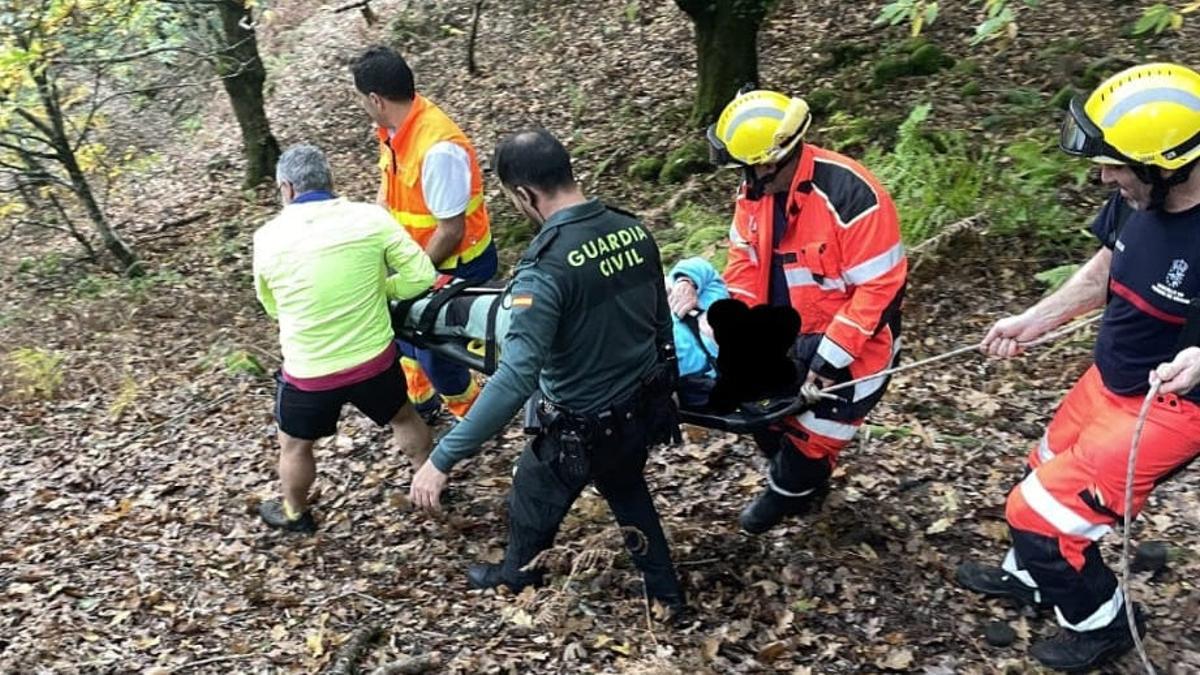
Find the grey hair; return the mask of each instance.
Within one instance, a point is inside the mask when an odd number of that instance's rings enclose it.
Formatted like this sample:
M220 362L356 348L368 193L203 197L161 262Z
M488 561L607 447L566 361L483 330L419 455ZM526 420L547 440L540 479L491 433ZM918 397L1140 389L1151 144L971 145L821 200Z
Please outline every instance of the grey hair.
M309 144L298 144L288 148L279 158L276 169L276 179L278 183L289 182L297 194L313 191L332 191L332 177L327 161L319 148Z

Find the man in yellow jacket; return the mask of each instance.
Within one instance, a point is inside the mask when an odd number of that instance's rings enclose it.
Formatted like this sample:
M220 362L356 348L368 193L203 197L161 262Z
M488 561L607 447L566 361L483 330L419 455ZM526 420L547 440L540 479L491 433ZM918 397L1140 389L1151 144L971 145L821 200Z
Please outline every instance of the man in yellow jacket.
M343 404L350 403L379 425L391 425L397 447L410 457L415 471L426 460L431 444L430 431L407 400L405 381L398 367L387 299L409 299L427 290L436 278L433 266L412 238L394 226L387 213L375 205L348 201L334 195L330 170L319 148L300 144L285 151L277 164L277 182L284 209L254 234L253 269L257 296L268 315L278 320L283 365L277 376L275 411L280 446L279 471L283 498L262 502L259 514L270 527L312 533L317 525L308 508L308 492L315 478L314 441L334 434Z
M412 71L403 58L390 48L378 46L367 50L351 67L359 98L377 127L380 150L379 166L382 178L377 199L427 253L440 273L482 284L496 275L498 261L483 197L482 175L474 147L455 123L431 101L416 93ZM461 419L477 397L479 389L466 367L445 360L427 351L401 342L402 363L408 381L410 398L427 420L435 416L440 408L438 393L452 414Z

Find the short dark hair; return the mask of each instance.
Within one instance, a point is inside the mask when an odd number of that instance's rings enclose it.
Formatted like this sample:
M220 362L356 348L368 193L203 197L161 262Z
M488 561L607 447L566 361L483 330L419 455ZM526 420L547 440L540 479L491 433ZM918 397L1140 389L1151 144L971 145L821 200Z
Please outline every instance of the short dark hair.
M356 89L363 94L374 93L384 98L395 101L412 101L415 96L415 86L413 72L402 56L391 48L384 46L373 46L361 55L351 66Z
M546 129L540 127L522 130L507 136L496 146L492 163L498 178L507 187L531 187L546 193L554 193L576 184L571 166L569 153L558 139Z

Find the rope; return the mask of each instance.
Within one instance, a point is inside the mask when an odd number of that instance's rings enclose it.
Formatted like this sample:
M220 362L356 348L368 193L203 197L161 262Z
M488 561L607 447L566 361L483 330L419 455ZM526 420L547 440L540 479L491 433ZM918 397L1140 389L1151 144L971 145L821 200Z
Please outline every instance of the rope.
M1162 384L1156 377L1142 404L1134 429L1127 466L1124 501L1124 514L1122 552L1122 583L1127 622L1138 654L1147 675L1156 675L1156 671L1146 652L1136 625L1134 606L1130 586L1130 536L1133 508L1134 478L1137 456L1142 435L1152 404Z
M880 372L841 383L818 390L814 387L802 388L801 395L811 402L824 398L833 398L832 393L864 382L923 367L967 353L979 351L984 343L981 342L962 347L918 361L884 370ZM1101 319L1103 315L1099 313L1093 316L1078 320L1029 342L1021 343L1022 347L1027 349L1054 341L1094 323Z

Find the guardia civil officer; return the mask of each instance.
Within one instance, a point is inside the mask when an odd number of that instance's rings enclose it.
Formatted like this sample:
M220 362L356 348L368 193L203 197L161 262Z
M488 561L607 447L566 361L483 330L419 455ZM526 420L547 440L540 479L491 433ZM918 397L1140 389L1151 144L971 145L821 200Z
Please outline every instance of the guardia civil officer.
M619 524L629 532L626 543L638 568L643 572L648 595L674 611L682 608L684 601L661 525L643 474L648 448L678 436L676 410L670 396L677 374L672 342L672 324L658 247L636 218L584 196L573 176L567 150L545 129L532 129L505 138L495 150L493 164L504 191L518 210L542 228L522 257L502 303L512 308L511 326L502 343L499 367L464 420L443 438L412 482L412 502L425 509L436 509L450 469L504 427L532 394L541 390L536 412L542 427L520 455L509 500L509 544L502 564L474 564L468 571L469 584L476 589L505 585L514 590L542 583L541 570L521 570L552 543L562 520L583 488L593 482L609 504Z

